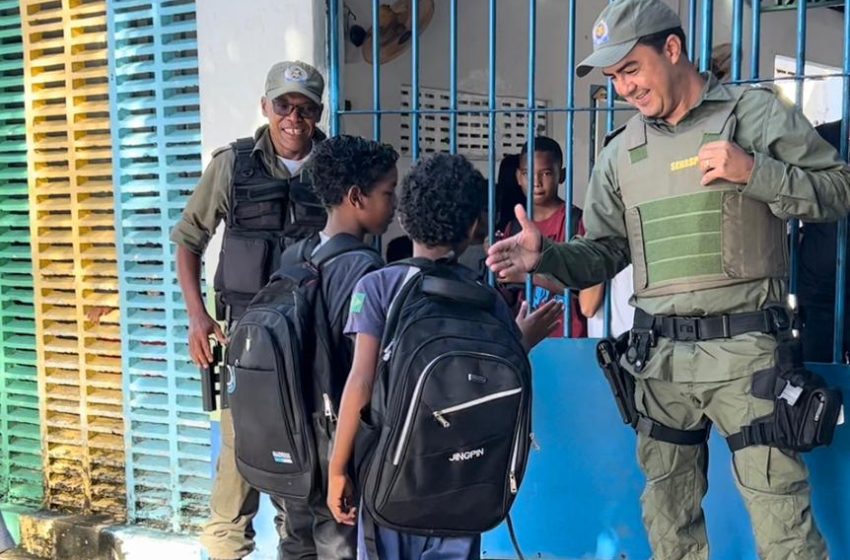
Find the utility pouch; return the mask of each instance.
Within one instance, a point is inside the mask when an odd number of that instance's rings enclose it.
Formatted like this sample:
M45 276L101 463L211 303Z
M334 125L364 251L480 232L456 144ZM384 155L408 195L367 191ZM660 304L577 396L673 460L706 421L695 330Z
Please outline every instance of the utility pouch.
M774 413L755 420L752 424L743 427L740 432L727 437L727 443L733 452L752 445L767 445L791 451L806 452L831 443L841 415L843 400L841 390L829 387L822 377L808 370L799 361L787 359L798 354L790 346L798 342L784 342L777 347L777 365L773 368L754 374L752 391L754 396L774 400Z

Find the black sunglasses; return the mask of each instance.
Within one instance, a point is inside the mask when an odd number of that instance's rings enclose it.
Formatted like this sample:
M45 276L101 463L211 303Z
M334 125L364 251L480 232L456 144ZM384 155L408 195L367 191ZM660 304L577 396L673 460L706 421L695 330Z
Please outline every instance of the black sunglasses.
M313 120L318 119L321 113L321 106L314 103L298 104L291 104L281 98L277 98L272 101L273 112L282 117L286 117L297 111L300 118Z

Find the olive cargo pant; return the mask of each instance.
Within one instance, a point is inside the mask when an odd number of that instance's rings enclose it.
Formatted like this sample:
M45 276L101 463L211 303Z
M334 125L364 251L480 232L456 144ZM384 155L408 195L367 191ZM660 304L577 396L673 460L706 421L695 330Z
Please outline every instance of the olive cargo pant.
M751 446L738 451L733 456L733 470L736 482L750 515L759 555L763 560L827 560L826 546L813 520L807 469L798 454L764 446ZM647 480L642 497L643 520L648 533L655 560L707 560L709 556L704 517L701 502L707 490L707 445L680 446L651 439L639 433L638 440L638 460ZM699 429L711 421L723 436L738 432L740 427L772 412L774 403L751 395L752 375L726 381L691 383L636 378L636 404L640 412L669 427L683 429Z
M245 481L237 470L234 444L235 440L232 416L229 409L222 409L220 426L221 432L221 445L210 502L211 518L204 528L201 537L201 543L213 559L236 559L245 557L254 550L254 540L255 532L252 526L252 520L258 512L260 493ZM277 510L275 521L281 540L285 537L284 521L285 513L283 502L280 498L272 498L272 502Z

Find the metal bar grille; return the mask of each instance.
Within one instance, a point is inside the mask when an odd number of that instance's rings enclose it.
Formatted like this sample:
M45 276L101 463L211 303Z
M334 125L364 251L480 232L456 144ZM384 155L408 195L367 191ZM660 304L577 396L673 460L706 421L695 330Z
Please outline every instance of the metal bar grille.
M17 0L3 0L0 4L0 128L4 140L0 146L0 501L25 504L39 504L42 498L42 466L37 378L31 249L30 242L26 139L24 107L23 51L20 12Z
M195 0L115 0L109 3L111 98L116 224L121 300L125 412L126 426L128 515L131 521L177 531L197 529L207 515L211 450L208 416L202 410L199 372L188 359L187 340L188 320L174 269L175 249L168 238L170 226L176 222L201 174L201 156Z
M124 453L120 326L114 223L107 66L106 3L102 0L25 0L21 3L25 69L26 113L37 338L39 384L45 452L46 502L51 508L108 514L121 520L125 515Z
M459 93L458 66L465 56L466 37L455 36L460 27L458 9L465 4L451 2L446 4L446 35L448 59L437 62L448 69L447 91L420 81L420 75L435 76L433 71L424 72L420 67L420 43L417 18L411 21L409 68L403 70L402 84L409 80L410 87L402 90L401 101L395 108L378 94L392 70L372 66L372 106L344 109L338 102L331 105L331 119L337 131L343 128L344 117L368 116L372 117L374 137L379 137L382 117L397 115L404 124L401 129L401 151L415 159L424 151L456 151L469 157L484 159L486 150L486 174L490 179L490 206L489 231L493 236L496 199L495 180L499 157L492 142L469 150L463 143L463 119L481 121L481 138L498 138L504 127L499 117L503 113L550 116L555 123L561 113L565 121L566 203L572 205L575 180L575 150L588 149L587 159L592 162L594 145L584 147L574 141L578 117L596 127L595 112L607 112L606 131L614 130L616 112L624 108L615 106L615 90L608 82L603 104L591 99L592 107L576 103L574 78L566 78L564 102L542 107L534 101L535 81L539 79L537 72L537 3L533 0L519 4L506 4L506 9L520 6L528 11L527 74L529 94L524 105L507 109L498 105L496 53L501 29L495 18L496 6L494 0L479 9L480 29L486 30L487 56L480 59L479 68L487 67L487 107L483 103L484 93ZM773 78L761 75L764 12L774 11L759 1L730 0L727 4L709 0L689 0L679 3L681 19L685 28L689 56L704 71L710 70L715 42L715 16L720 13L730 18L731 56L729 74L733 84L768 83L792 80L800 84L807 80L841 76L845 82L845 92L850 85L850 17L845 8L844 70L835 74L811 76L805 74L807 10L832 4L812 0L789 3L787 8L796 10L796 52L797 70L794 76ZM576 12L580 13L578 21L592 21L604 4L563 2L568 76L574 71L576 43L585 31L576 30ZM839 224L839 250L837 275L836 331L840 336L842 329L846 244L846 223ZM338 51L342 42L334 24L330 38L331 64L329 86L334 100L346 97L341 89ZM434 92L445 92L446 103L431 107L427 101ZM843 114L845 143L850 104L845 94ZM377 30L379 1L372 0L371 21ZM339 9L339 0L328 0L332 23ZM610 304L606 296L604 310L606 334L610 326ZM465 106L463 97L480 96L481 103ZM436 140L428 136L430 123L446 123L433 130ZM842 360L837 336L834 360ZM749 39L745 41L744 32L749 10ZM378 60L380 54L374 41L372 60ZM416 13L419 2L410 1L411 12ZM792 222L792 236L796 239L796 222ZM792 271L791 287L795 285L796 271ZM487 14L490 23L485 27L482 19ZM606 82L597 74L595 78L600 85ZM555 43L547 38L547 49ZM526 117L526 124L535 121ZM513 72L514 80L521 74Z

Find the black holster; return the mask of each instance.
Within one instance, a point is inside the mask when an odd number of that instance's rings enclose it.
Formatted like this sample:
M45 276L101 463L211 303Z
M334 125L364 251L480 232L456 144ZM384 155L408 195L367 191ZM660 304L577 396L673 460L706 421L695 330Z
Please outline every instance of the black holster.
M632 374L620 366L620 358L628 349L632 338L628 332L619 337L602 339L597 345L597 360L612 390L617 407L624 423L648 437L661 441L677 445L696 445L703 444L708 438L710 427L695 430L684 430L667 427L637 411L635 395L635 380Z
M620 366L619 361L620 357L627 349L630 335L626 333L617 338L606 338L599 341L596 351L597 360L611 388L619 412L624 423L633 427L637 424L638 415L635 404L635 384L634 377Z

